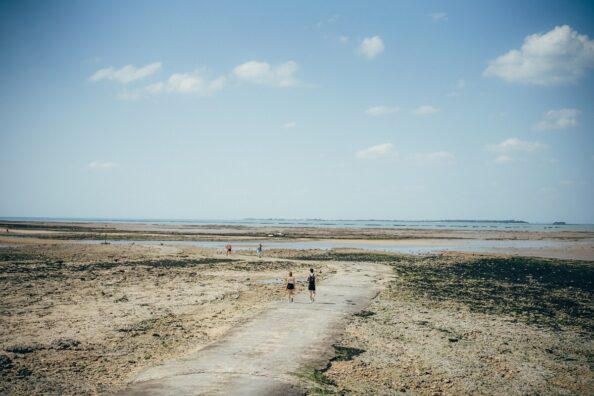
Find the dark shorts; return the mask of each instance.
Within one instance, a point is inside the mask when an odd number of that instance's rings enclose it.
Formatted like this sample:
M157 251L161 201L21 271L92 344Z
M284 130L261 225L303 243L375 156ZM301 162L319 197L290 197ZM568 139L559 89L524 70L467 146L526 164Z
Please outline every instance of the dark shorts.
M289 284L291 283L287 284L287 289L289 290L293 290L294 288L294 284Z
M309 284L308 286L308 290L311 291L315 291L316 289L315 284Z

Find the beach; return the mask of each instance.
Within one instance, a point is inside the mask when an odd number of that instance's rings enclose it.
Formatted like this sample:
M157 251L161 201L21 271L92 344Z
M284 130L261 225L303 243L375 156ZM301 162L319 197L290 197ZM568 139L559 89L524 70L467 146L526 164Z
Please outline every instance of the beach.
M167 367L192 356L197 366L207 351L218 348L240 356L247 351L233 345L233 338L242 333L244 339L278 315L290 314L296 324L284 330L295 343L310 341L315 354L294 351L296 366L257 366L269 355L278 357L273 331L261 343L267 347L253 356L253 366L236 366L245 382L257 375L249 370L276 370L274 384L262 383L264 393L293 392L297 394L592 394L594 387L592 364L594 357L594 235L588 232L560 231L538 232L301 228L226 226L176 226L168 225L30 222L2 222L0 241L0 274L3 287L0 298L0 394L109 394L130 392L157 367ZM305 304L305 278L310 267L318 274L318 301L312 305ZM295 272L298 282L297 305L287 307L284 281L289 270ZM460 248L460 241L502 241L490 251L452 251L445 248ZM274 245L278 243L325 243L329 241L381 247L377 250L342 247L310 249L311 245ZM431 251L412 255L386 250L386 245L431 246ZM299 318L309 315L313 324L326 319L315 335L302 330ZM342 297L353 290L330 294L340 285L369 292L353 298ZM247 244L228 257L222 250L228 241ZM257 258L254 243L264 243L264 257ZM543 245L517 245L517 241L545 241ZM338 314L333 317L312 311L323 308ZM233 367L232 361L220 360L221 367ZM181 242L209 242L208 247Z

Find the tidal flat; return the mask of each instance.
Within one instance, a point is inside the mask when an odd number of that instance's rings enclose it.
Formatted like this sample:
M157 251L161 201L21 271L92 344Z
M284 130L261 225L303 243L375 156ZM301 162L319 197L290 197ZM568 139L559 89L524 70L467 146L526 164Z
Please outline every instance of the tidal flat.
M309 382L313 394L437 394L452 395L468 394L501 395L537 394L593 394L594 388L594 263L588 262L515 257L500 257L453 253L420 257L392 257L394 278L372 302L368 309L352 317L336 347L338 357L343 350L357 351L347 358L337 359L311 376L319 380ZM374 254L367 256L366 260L389 260L389 256L379 257ZM353 254L349 253L344 258L353 259Z
M319 308L332 309L330 305L323 305L324 283L338 271L358 271L370 265L386 267L385 278L374 286L380 291L364 309L346 317L327 339L334 356L320 365L305 366L287 377L292 386L307 394L411 394L432 395L489 394L512 395L535 394L594 394L594 262L518 256L453 252L413 255L347 249L317 250L265 249L264 258L258 258L253 251L244 251L227 256L218 250L185 245L127 243L83 244L76 240L52 239L50 230L37 229L1 239L0 266L0 394L34 395L49 394L110 394L124 388L137 373L171 359L199 351L224 338L231 331L266 314L272 305L285 299L284 279L290 270L302 281L312 266L319 276ZM306 292L304 283L299 281L298 292Z

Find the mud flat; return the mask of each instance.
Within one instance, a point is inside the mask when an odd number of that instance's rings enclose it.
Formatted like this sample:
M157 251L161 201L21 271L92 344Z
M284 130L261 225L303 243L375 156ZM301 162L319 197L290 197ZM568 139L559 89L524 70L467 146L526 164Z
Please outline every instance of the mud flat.
M353 316L339 342L335 344L336 356L322 369L311 368L302 375L312 394L400 394L443 395L478 394L490 395L559 394L590 395L594 393L594 263L545 259L452 254L430 256L393 258L383 255L375 255L375 259L390 263L394 269L395 278L374 300L367 309ZM343 259L372 259L351 254ZM340 254L325 254L330 259L339 259Z
M170 358L195 351L215 341L227 332L256 316L271 302L284 298L282 280L290 268L298 274L305 274L311 263L300 264L281 260L233 257L229 258L197 249L160 246L89 245L61 242L48 243L30 240L25 243L0 249L0 390L0 394L21 395L103 394L117 391L136 373ZM316 267L323 279L327 267L323 264Z
M268 316L284 297L283 279L289 269L302 278L310 266L317 268L322 292L325 281L338 280L337 287L364 287L364 283L345 284L335 275L362 270L371 265L387 269L374 286L378 288L370 303L354 312L336 318L325 337L329 351L275 376L297 392L313 394L561 394L594 394L594 262L452 252L414 256L350 250L267 250L263 259L248 251L228 257L213 250L190 246L125 244L86 244L34 235L16 237L0 249L0 394L110 394L125 389L136 378L165 362L192 356L201 359L201 349L221 344L229 335L249 333L249 324ZM374 281L360 273L357 282Z
M271 226L264 225L258 226L214 224L197 225L140 223L115 223L28 221L14 221L0 220L0 231L8 229L9 233L2 232L0 235L33 236L40 238L59 239L99 239L106 238L110 240L228 240L302 240L322 239L337 240L343 239L380 240L452 239L517 240L594 240L594 232L586 230L512 230L498 229L490 230L470 228L466 230L442 228L425 229L376 227L372 228L343 227Z

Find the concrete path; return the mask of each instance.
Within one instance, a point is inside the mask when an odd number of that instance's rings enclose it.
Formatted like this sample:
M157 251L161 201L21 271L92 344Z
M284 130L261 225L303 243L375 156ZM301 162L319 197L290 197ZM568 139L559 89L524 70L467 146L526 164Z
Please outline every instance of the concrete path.
M226 334L223 338L203 349L141 372L120 395L271 395L303 394L303 391L291 384L295 382L295 373L305 366L321 366L333 356L332 344L344 327L345 319L352 314L363 309L382 287L383 281L391 277L390 267L377 264L358 263L337 265L337 273L331 276L318 286L318 297L314 304L309 304L309 298L305 292L298 294L292 304L285 301L271 304L265 312L252 320Z

